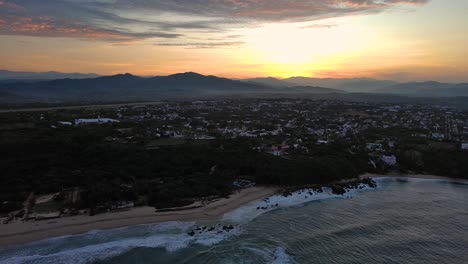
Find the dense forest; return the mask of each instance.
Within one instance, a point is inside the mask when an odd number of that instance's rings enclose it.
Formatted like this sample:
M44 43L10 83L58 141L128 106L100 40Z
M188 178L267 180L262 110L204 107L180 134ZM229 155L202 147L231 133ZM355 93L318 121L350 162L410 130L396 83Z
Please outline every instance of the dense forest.
M76 206L86 208L113 202L137 200L159 208L185 205L192 202L195 197L224 196L230 194L234 187L233 182L238 179L247 179L259 184L274 185L298 185L329 182L335 180L354 177L367 170L366 156L356 157L340 150L344 148L336 145L332 148L318 147L311 157L292 159L278 157L252 149L252 143L247 140L214 140L201 142L189 142L175 146L161 146L156 149L148 149L142 144L116 144L103 142L100 134L105 132L106 128L100 127L93 129L66 129L58 133L49 129L25 130L21 133L17 130L1 141L1 172L0 201L12 201L18 208L31 191L37 194L53 193L77 187L82 190L82 203ZM12 208L2 208L6 212Z

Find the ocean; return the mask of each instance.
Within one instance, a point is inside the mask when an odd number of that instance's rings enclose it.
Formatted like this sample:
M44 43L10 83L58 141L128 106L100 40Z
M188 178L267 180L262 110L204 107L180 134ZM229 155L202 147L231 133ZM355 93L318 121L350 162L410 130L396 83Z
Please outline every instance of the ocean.
M376 178L378 187L374 189L364 188L350 191L343 196L334 195L326 188L322 193L304 190L287 197L275 196L238 209L228 214L220 222L172 222L150 225L142 225L103 231L96 230L85 234L50 239L25 245L0 249L0 263L84 263L107 264L146 263L329 263L422 263L455 264L468 263L468 184L442 180L391 178Z

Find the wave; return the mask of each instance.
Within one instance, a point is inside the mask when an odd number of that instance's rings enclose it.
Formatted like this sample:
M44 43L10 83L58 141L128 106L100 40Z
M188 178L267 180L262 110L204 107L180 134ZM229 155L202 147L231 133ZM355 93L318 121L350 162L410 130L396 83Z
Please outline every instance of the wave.
M453 184L468 185L468 180L464 179L448 178L436 176L427 176L427 178L424 178L424 175L418 176L410 176L412 175L404 176L387 176L383 175L381 176L373 177L372 179L378 183L382 183L395 182L395 181L400 182L412 182L416 183L421 182L442 183L447 184Z
M195 226L194 222L169 222L160 224L135 226L110 230L105 230L101 231L97 230L80 235L55 238L37 242L27 245L8 249L3 252L0 251L0 264L15 264L32 263L36 264L47 263L90 263L96 261L114 257L122 254L134 248L163 248L169 252L174 252L194 244L198 244L206 246L211 246L239 233L241 229L237 228L229 232L220 232L219 229L191 236L186 232Z
M278 247L274 252L274 256L272 261L271 264L291 264L295 263L294 259L289 255L287 253L285 249L280 247Z
M262 248L250 247L246 249L251 252L255 255L260 257L263 261L264 263L273 264L295 264L296 262L292 256L288 254L284 248L279 246L275 248Z
M306 189L294 192L287 196L275 195L263 200L253 202L224 215L223 222L235 223L234 228L227 231L223 229L223 224L219 223L213 228L208 231L189 233L200 228L193 222L170 222L146 225L140 225L108 230L94 230L84 234L67 236L49 239L22 246L13 247L0 251L0 264L19 264L32 263L36 264L47 263L89 263L118 256L135 248L163 248L169 252L173 252L196 244L206 246L211 246L242 233L244 225L264 213L281 208L302 205L309 202L326 199L352 198L355 194L372 189L368 186L363 184L356 189L347 189L344 195L333 194L331 188L323 188L319 191ZM285 250L279 247L272 254L266 263L295 263L288 255Z
M275 195L265 199L253 202L245 206L236 209L224 215L223 221L238 223L244 223L249 222L261 215L267 212L280 208L284 208L302 205L314 201L329 199L342 199L351 198L358 193L372 189L375 189L361 183L356 189L345 189L346 193L343 195L334 194L331 188L325 187L321 188L319 191L311 189L303 189L292 193L287 196L281 195Z

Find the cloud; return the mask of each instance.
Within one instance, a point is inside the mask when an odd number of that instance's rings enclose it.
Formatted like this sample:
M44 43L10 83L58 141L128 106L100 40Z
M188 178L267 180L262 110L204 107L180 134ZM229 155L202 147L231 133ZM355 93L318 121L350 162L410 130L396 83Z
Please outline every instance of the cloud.
M336 24L309 24L311 25L307 25L300 28L307 29L328 29L339 26Z
M8 17L0 20L0 34L7 35L21 35L36 36L59 37L71 37L101 40L121 42L124 41L132 41L144 38L176 38L182 35L179 34L158 32L139 33L122 30L116 30L92 27L77 23L71 23L62 21L58 21L53 18L47 17L39 17L35 18L31 17L25 17L13 18Z
M7 35L19 35L81 38L117 42L124 42L154 38L180 38L189 33L224 33L229 30L247 26L252 27L260 23L279 22L315 21L326 18L379 13L397 6L416 6L424 4L429 0L271 0L111 0L0 0L0 34ZM330 27L335 25L326 25L314 24L309 28Z
M209 49L218 48L236 48L241 46L245 44L245 42L239 41L225 41L223 42L218 41L214 42L199 42L189 43L191 42L183 43L157 43L154 45L161 46L178 47L182 47L196 49L202 49L211 48Z

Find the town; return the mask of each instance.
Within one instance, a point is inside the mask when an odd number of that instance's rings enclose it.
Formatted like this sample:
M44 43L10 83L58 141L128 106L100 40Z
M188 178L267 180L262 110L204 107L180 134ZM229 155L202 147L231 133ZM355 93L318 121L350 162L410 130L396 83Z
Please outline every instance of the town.
M0 198L2 222L7 223L15 219L36 220L79 214L93 214L145 205L149 205L161 210L190 206L194 203L228 195L236 189L257 184L285 186L298 186L328 183L357 176L369 172L385 174L394 171L409 173L426 173L457 178L468 176L468 112L453 108L414 104L364 103L324 100L287 99L228 99L187 102L176 101L109 107L89 107L29 112L0 113L2 187Z

